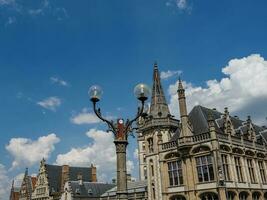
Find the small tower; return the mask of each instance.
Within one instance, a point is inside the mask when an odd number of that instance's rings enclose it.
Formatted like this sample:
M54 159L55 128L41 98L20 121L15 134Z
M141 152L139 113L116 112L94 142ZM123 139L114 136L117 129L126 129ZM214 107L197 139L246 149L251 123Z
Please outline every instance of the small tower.
M183 85L181 79L179 78L178 88L177 93L178 91L178 97L180 113L181 127L181 129L180 138L190 136L192 136L192 133L189 127L188 118L186 102L185 91L183 87Z
M150 200L162 199L162 189L161 166L159 159L161 148L161 144L164 143L169 142L175 132L179 126L179 121L175 119L171 116L161 83L159 70L156 62L153 69L153 83L150 109L148 113L138 124L138 149L140 176L141 180L147 179L148 183L148 195Z

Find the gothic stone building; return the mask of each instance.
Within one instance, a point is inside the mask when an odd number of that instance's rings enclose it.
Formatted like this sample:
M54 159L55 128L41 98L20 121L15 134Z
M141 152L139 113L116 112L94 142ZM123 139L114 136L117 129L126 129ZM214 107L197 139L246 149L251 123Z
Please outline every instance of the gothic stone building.
M267 182L266 171L267 173L266 140L267 132L266 128L255 125L249 117L244 121L229 115L227 108L221 113L214 109L211 109L200 106L195 106L188 115L187 110L185 92L181 80L177 88L180 113L180 120L174 119L169 110L161 84L157 65L154 66L153 85L150 111L140 119L138 125L138 138L140 178L147 181L148 199L153 200L227 200L259 200L267 199Z
M35 177L29 176L28 173L28 168L26 168L25 172L21 185L19 195L19 200L31 200L31 198L33 191L34 191L37 180L37 178Z
M91 182L97 182L96 168L92 164L91 167L73 167L66 165L61 166L53 165L46 164L44 158L41 162L37 179L36 187L32 194L32 200L57 200L61 198L61 195L64 191L64 186L67 181L76 181L82 176L84 181Z

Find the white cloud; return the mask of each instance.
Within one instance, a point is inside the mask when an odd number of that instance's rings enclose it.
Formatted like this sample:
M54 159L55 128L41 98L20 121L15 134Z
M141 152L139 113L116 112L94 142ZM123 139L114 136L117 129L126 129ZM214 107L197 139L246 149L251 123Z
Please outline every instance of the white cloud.
M68 152L64 154L60 154L57 156L56 163L60 165L67 164L74 166L89 166L92 162L97 168L98 176L100 181L110 181L111 177L116 177L116 156L113 134L110 132L105 132L101 130L91 129L85 134L93 141L84 147L73 148ZM127 165L129 170L133 170L133 161L127 161Z
M15 0L0 0L0 6L5 5L10 5L15 3Z
M14 159L12 163L12 169L24 166L28 167L33 165L38 162L43 158L47 159L54 150L55 148L55 144L59 142L61 140L54 133L48 134L50 135L40 137L36 140L34 141L30 139L26 138L13 138L10 140L8 145L6 145L6 149L14 158Z
M185 12L189 12L189 14L192 10L192 5L190 5L188 0L169 0L166 2L166 6L168 7L172 7L176 8L180 11Z
M0 163L0 200L3 200L8 199L8 195L10 191L10 183L7 173L7 169L6 171L5 166Z
M166 80L174 76L179 75L183 72L179 70L178 71L174 71L168 70L166 71L162 71L160 74L160 78L164 80Z
M87 108L83 108L82 112L77 114L77 115L72 116L72 118L70 120L72 123L80 125L83 124L92 124L99 123L101 121L95 114L95 113L90 112L89 113Z
M134 155L133 155L135 159L138 159L139 155L139 152L137 147L134 152Z
M126 164L127 168L127 173L131 174L133 172L134 168L134 162L131 160L127 160Z
M48 109L49 110L56 111L56 107L57 109L61 104L61 99L60 99L57 97L49 97L41 101L37 102L37 104L44 108Z
M96 115L94 112L90 112L87 108L83 108L81 112L75 115L73 115L70 119L70 121L74 124L80 125L83 124L95 124L101 122L101 121ZM115 119L115 117L110 115L105 116L105 118L109 120Z
M6 24L5 23L6 26L16 23L16 18L14 17L8 17Z
M51 83L60 85L61 86L68 86L69 85L66 81L61 79L57 77L50 77L50 79Z
M178 8L183 10L187 8L187 0L176 0L176 5Z
M262 124L267 114L266 108L267 104L266 100L267 98L267 61L258 54L251 54L253 55L239 59L234 59L230 60L227 66L221 70L226 77L218 81L214 79L206 81L206 87L194 86L193 84L184 82L184 85L186 89L187 102L189 111L196 105L198 104L212 108L216 108L222 112L224 107L228 107L230 112L241 115L241 117L251 114L254 121ZM169 86L169 93L171 94L170 105L170 110L178 117L178 99L176 91L178 83Z
M29 14L34 16L35 14L35 16L38 15L43 15L48 8L49 8L50 2L47 0L45 0L41 2L41 6L39 8L33 9L29 9L28 12Z

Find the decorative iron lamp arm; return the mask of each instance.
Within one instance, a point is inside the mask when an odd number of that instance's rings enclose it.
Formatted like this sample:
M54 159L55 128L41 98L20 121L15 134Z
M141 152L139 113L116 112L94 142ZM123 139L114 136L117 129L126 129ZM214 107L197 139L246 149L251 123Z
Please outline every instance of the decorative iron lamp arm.
M141 109L138 109L138 111L137 115L134 119L130 121L131 120L127 120L126 125L125 132L128 133L131 126L133 122L134 122L143 114L144 108L145 99L140 100L141 102Z
M106 119L103 117L102 116L100 109L99 107L97 110L96 106L96 102L94 100L93 103L93 108L95 113L98 118L104 122L106 122L113 133L116 135L116 128L115 128L113 123L111 123L113 122Z

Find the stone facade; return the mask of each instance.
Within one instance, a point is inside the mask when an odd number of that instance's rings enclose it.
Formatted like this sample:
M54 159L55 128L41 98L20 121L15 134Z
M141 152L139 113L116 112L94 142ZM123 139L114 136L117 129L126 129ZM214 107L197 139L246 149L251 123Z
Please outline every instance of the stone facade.
M188 115L187 110L185 92L181 80L177 88L180 116L180 120L175 119L170 113L164 95L160 81L158 66L154 65L153 86L150 111L139 120L138 125L138 139L139 161L140 179L147 182L148 200L223 200L227 199L232 200L259 200L267 199L267 166L266 147L267 129L254 124L250 118L243 121L235 117L230 116L227 107L222 114L215 109L211 109L200 106L195 106Z

